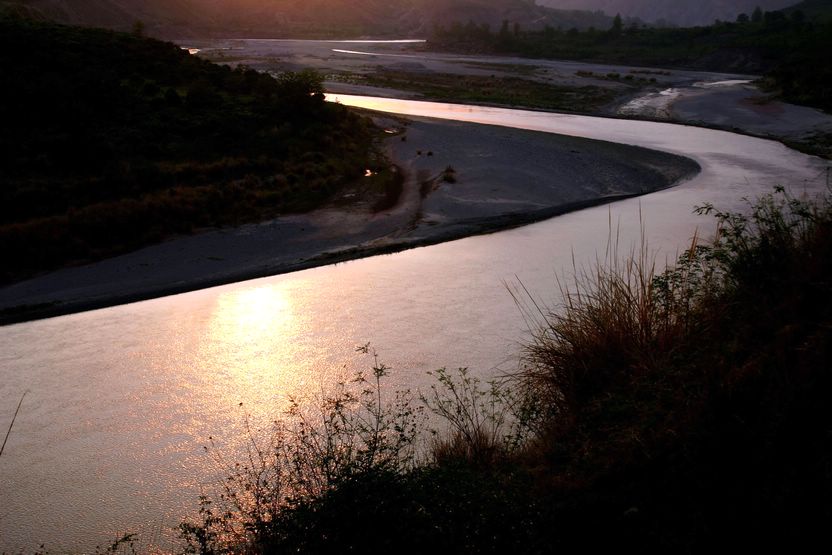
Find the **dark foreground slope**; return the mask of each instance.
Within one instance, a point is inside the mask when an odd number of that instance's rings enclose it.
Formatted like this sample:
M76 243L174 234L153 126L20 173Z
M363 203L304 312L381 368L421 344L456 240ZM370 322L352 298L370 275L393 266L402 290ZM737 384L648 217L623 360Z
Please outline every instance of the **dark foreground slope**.
M198 59L174 45L134 35L0 18L0 69L4 82L0 100L0 254L3 260L0 283L69 264L103 258L199 228L259 220L281 212L311 209L370 166L373 126L343 107L324 102L320 80L313 73L285 74L276 79L241 67L234 70Z

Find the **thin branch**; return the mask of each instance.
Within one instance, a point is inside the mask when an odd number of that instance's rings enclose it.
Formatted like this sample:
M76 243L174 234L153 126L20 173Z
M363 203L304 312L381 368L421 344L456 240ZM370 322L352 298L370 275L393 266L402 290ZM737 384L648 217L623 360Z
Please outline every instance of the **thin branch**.
M20 409L23 401L26 395L30 391L26 390L21 397L16 410L14 414L4 440L2 446L0 446L0 455L1 457L7 442Z

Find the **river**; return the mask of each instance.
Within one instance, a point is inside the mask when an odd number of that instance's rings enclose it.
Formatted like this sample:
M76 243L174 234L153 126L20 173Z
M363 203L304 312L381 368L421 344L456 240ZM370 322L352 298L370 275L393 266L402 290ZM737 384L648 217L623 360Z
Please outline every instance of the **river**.
M821 190L827 164L773 142L725 132L670 124L340 95L332 101L404 114L510 126L638 145L690 156L702 166L702 173L679 186L635 199L577 212L518 229L403 252L96 311L0 328L0 423L4 432L22 392L29 390L0 464L0 551L33 550L43 542L50 551L82 551L124 532L140 532L140 546L166 541L183 515L194 513L199 493L212 491L217 470L201 450L212 435L231 459L238 448L244 409L260 424L283 411L288 395L309 396L370 363L353 350L369 340L393 369L388 388L420 388L429 383L426 371L443 366L466 366L484 378L513 369L527 326L505 287L521 281L540 301L554 303L555 277L569 271L574 257L579 266L603 256L612 229L623 251L638 243L642 231L661 263L686 246L697 227L707 235L714 223L691 213L694 206L707 202L731 209L743 207L742 197L759 195L782 183L797 192Z

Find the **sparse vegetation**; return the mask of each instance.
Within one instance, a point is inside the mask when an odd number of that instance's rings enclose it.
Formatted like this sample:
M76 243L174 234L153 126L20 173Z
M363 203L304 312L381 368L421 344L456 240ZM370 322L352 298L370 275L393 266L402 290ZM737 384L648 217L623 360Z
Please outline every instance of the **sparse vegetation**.
M390 371L366 345L358 350L373 356L372 373L338 385L334 392L320 400L316 410L305 411L295 404L284 421L278 423L263 443L247 425L250 437L247 460L239 464L227 461L213 445L206 449L229 475L220 494L211 499L202 497L198 522L185 522L181 527L187 553L299 552L312 553L353 551L362 553L415 552L431 545L451 552L476 551L500 553L516 542L510 538L528 533L520 527L510 534L490 535L507 518L516 519L530 512L521 496L503 490L506 481L513 478L495 473L490 463L480 464L488 456L491 463L524 438L508 417L514 407L507 392L494 383L486 387L466 372L437 371L437 384L419 406L410 392L398 392L390 397L382 390L383 379ZM438 441L428 453L419 439L428 431L425 408L442 417L431 437L442 438L448 431L442 422L449 422L453 433L451 442Z

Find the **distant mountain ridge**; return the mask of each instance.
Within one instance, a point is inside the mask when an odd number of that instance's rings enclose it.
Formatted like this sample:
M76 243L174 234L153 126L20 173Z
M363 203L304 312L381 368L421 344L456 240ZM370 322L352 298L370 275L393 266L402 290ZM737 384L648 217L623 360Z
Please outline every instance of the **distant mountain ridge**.
M527 29L539 29L546 26L570 28L609 25L611 18L599 13L556 10L538 5L532 0L350 0L0 0L0 7L13 8L31 16L65 23L98 26L127 30L138 20L144 22L149 32L157 34L186 33L209 31L215 34L262 36L295 36L299 34L384 35L427 36L435 26L471 22L496 28L506 19Z
M37 17L72 24L116 28L129 28L138 20L162 26L194 23L203 24L208 23L208 14L201 9L202 2L194 0L0 0L0 7Z
M578 9L601 10L610 15L620 14L624 16L636 17L647 22L656 22L661 20L681 26L708 25L719 19L725 21L734 21L739 13L750 13L758 6L765 11L778 10L796 4L800 0L538 0L540 4L559 9Z

